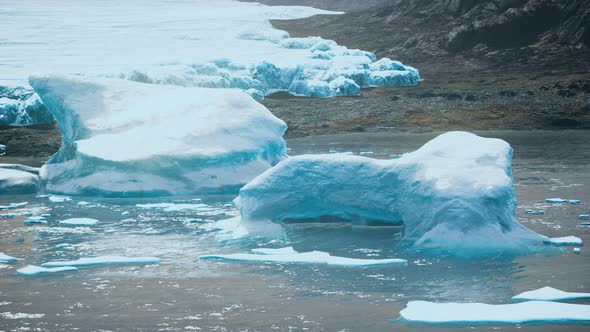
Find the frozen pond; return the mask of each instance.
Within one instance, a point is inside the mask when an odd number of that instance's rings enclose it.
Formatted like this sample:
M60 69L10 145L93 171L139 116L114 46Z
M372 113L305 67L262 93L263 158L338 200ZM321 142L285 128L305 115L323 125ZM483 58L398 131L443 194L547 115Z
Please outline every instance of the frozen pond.
M67 201L58 197L0 196L0 206L24 201L28 204L9 211L15 218L0 218L0 252L19 258L18 263L0 264L0 330L60 331L78 329L84 331L126 331L130 330L161 331L277 331L345 331L420 330L426 327L398 323L399 312L411 301L508 303L515 294L547 286L574 292L589 292L590 259L584 246L578 256L569 246L553 254L522 257L497 257L468 261L449 258L410 255L394 249L401 230L396 227L353 227L349 224L294 224L287 226L288 240L255 240L220 243L208 224L239 214L231 203L233 196L174 197L142 199L98 199L90 197L74 197ZM552 237L574 235L590 242L590 228L581 226L577 216L590 211L590 173L588 169L590 132L584 131L499 131L477 133L483 136L504 138L514 147L513 171L519 203L518 220L536 232ZM325 153L331 150L387 158L416 149L437 134L376 134L363 133L287 140L290 154ZM202 254L248 253L252 248L293 246L299 252L318 250L339 256L373 259L398 258L408 259L408 266L343 267L322 265L235 263L196 259ZM162 259L159 265L81 267L79 272L27 277L17 275L16 270L27 265L99 255L154 256ZM551 325L492 326L483 329L551 331L563 328ZM47 224L24 225L27 210L35 215L47 214ZM544 200L553 197L582 200L581 204L550 204ZM88 220L77 220L82 226L58 224L70 218L90 218L98 220L95 225ZM585 331L589 326L567 325L567 331ZM544 215L524 214L526 209L544 211ZM435 331L458 330L454 328L435 328ZM578 300L573 303L590 304L589 300Z

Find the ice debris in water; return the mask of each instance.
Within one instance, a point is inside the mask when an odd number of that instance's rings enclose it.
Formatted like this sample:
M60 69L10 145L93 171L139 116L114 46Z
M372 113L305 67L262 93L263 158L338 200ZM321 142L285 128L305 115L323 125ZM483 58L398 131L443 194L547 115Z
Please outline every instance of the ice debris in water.
M160 264L160 259L156 257L135 257L113 256L99 256L97 257L91 257L81 258L77 260L69 261L54 261L41 264L42 267L53 267L76 266L108 265L141 265Z
M526 211L525 209L525 214L532 215L544 215L545 213L545 211L543 210L533 210L527 209Z
M13 194L29 194L36 193L39 189L40 182L38 175L25 171L17 169L4 168L0 167L0 194L6 195Z
M362 259L333 256L328 253L320 251L315 251L300 253L294 251L292 247L277 249L268 249L260 248L252 250L255 254L243 254L211 255L203 255L198 258L203 260L212 259L230 261L255 262L280 263L294 263L317 264L322 264L344 266L360 266L383 265L407 265L407 261L403 259Z
M545 200L546 202L551 203L566 203L567 201L567 200L560 198L549 198Z
M7 255L2 252L0 252L0 262L3 263L7 263L16 262L18 259L14 257Z
M53 273L78 271L78 268L74 267L60 267L48 268L30 265L29 265L25 267L17 270L17 273L22 275L29 276L41 274Z
M545 237L544 242L554 245L560 246L565 245L563 246L574 245L582 245L583 241L578 237L572 236L565 236L567 237L546 238Z
M578 217L579 219L584 220L588 220L590 219L590 215L586 214L580 214Z
M576 254L580 254L581 252L581 248L576 247L574 248L573 249L573 253Z
M53 203L60 203L68 201L71 201L71 198L66 196L56 195L52 195L48 196L49 201Z
M46 224L48 223L43 216L31 216L33 217L28 217L28 218L24 220L24 224Z
M30 83L54 115L62 133L62 147L42 168L41 175L46 184L46 190L53 193L84 195L126 196L237 192L238 188L285 157L285 142L282 137L287 125L241 91L230 89L189 88L138 83L122 80L97 79L69 76L50 75L30 78Z
M459 303L438 303L423 301L411 301L400 313L402 321L433 324L485 324L489 325L498 324L543 323L573 323L590 322L590 305L585 305L538 301L532 301L510 304Z
M403 224L405 229L404 241L417 247L449 250L461 255L470 255L487 251L504 250L530 250L529 245L541 245L546 238L520 225L516 219L516 205L511 168L512 148L500 139L485 138L465 132L448 132L430 141L417 151L405 154L399 159L380 160L343 154L305 155L289 158L256 178L242 188L235 202L242 214L242 225L247 229L262 221L268 220L279 223L331 220L344 220L363 225L382 224Z
M4 213L6 214L1 214L0 216L3 218L7 219L11 219L15 217L17 215L13 213Z
M137 207L145 209L154 209L161 210L167 212L171 212L187 210L198 211L208 211L212 209L212 208L205 204L199 203L184 203L180 204L176 203L154 203L150 204L136 204Z
M98 221L97 219L89 218L70 218L68 219L59 221L60 226L61 225L70 226L93 226L97 225Z
M575 299L586 298L590 298L590 293L569 292L561 291L561 290L546 286L542 288L534 290L521 293L512 297L512 300L524 300L547 301L559 301Z
M573 205L576 205L581 204L581 200L569 200L569 203Z

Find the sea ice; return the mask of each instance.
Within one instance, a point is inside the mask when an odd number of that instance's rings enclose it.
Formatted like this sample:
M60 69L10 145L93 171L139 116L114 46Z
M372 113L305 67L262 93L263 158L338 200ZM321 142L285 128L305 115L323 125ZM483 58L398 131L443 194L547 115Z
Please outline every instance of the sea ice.
M1 252L0 253L0 262L3 263L7 263L16 262L18 259L14 257L10 256L7 255Z
M48 268L30 265L29 265L25 267L17 270L17 273L22 275L29 276L40 274L53 273L65 272L72 271L78 271L78 268L74 267L60 267Z
M573 253L578 254L582 253L581 252L581 248L576 247L574 248L573 249Z
M100 256L98 257L91 257L81 258L77 260L71 261L54 261L41 264L42 267L53 267L76 266L108 265L141 265L160 264L160 259L155 257L134 257L112 256Z
M91 218L72 218L68 219L59 221L60 226L61 225L70 226L93 226L97 225L98 221L98 220Z
M31 216L24 220L24 224L47 224L47 222L43 216Z
M585 305L538 301L531 301L512 304L501 304L497 305L480 303L438 303L423 301L410 301L400 314L403 321L433 324L509 324L532 323L573 323L590 322L590 305Z
M277 249L269 248L256 248L251 250L254 254L261 255L275 255L290 254L294 254L299 253L292 248L294 247L285 247L283 248L275 248Z
M211 259L233 261L256 262L289 263L322 264L342 266L361 266L384 265L407 265L407 261L403 259L361 259L333 256L326 252L316 251L301 253L270 253L267 251L262 254L240 254L214 255L203 255L198 258L204 260Z
M22 170L5 168L0 168L0 194L29 194L36 193L39 189L39 183L40 185L39 177L36 175Z
M31 78L30 82L54 116L62 133L62 147L42 168L41 176L46 183L46 190L55 193L81 195L135 196L140 195L188 194L208 192L234 192L243 184L286 157L283 134L286 129L285 123L271 114L266 108L238 90L222 89L189 88L138 83L128 81L51 75Z
M10 219L15 217L16 215L13 213L6 213L1 215L0 216L3 218Z
M544 242L554 245L560 246L563 245L567 246L570 245L583 245L583 241L578 237L572 236L565 236L567 237L546 238L545 237Z
M535 210L527 209L526 211L525 209L525 214L532 215L544 215L545 213L545 211L543 210Z
M560 198L549 198L545 200L546 202L551 203L563 203L567 202L567 200Z
M567 292L563 291L547 286L542 288L531 291L524 292L519 294L512 297L512 300L523 300L546 301L559 301L575 299L586 298L590 298L590 293Z
M415 152L404 154L400 159L382 160L341 154L305 155L289 158L256 178L241 189L235 202L241 212L243 225L247 228L259 221L266 220L281 223L296 221L344 220L359 224L404 224L404 240L419 248L446 248L462 254L471 254L485 250L528 250L528 246L542 244L544 237L520 225L516 219L516 202L511 171L512 148L505 142L498 139L485 138L465 132L449 132L432 140Z
M578 216L579 219L584 220L588 220L590 219L590 215L586 214L582 214Z
M68 201L71 201L71 198L66 196L55 195L52 195L48 196L49 201L53 203L60 203Z
M569 200L569 203L573 205L581 204L581 200Z

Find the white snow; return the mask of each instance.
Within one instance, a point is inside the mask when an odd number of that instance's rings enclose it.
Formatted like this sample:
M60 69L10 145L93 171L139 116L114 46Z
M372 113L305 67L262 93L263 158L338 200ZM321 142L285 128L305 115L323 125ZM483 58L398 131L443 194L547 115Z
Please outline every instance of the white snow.
M318 221L326 218L349 221L361 225L375 223L404 224L404 241L422 248L443 248L462 254L470 255L488 250L519 250L528 251L530 245L541 245L544 237L531 231L518 223L516 219L516 202L511 171L512 148L500 139L485 138L465 132L448 132L430 141L417 151L405 154L398 159L382 160L342 154L305 155L288 158L256 178L241 189L239 197L235 202L242 214L242 224L247 228L261 221L271 221L279 223L294 221Z
M68 272L73 271L77 271L79 270L75 267L60 267L48 268L30 265L29 265L25 267L17 270L17 273L23 275L29 276L41 274L51 273Z
M91 257L81 258L77 260L69 261L55 261L44 263L40 266L45 267L53 267L76 266L108 265L141 265L160 264L160 259L156 257L135 257L113 256L100 256L96 257Z
M473 324L509 324L532 323L573 323L590 322L590 305L584 305L537 301L533 301L510 304L500 304L496 305L480 303L438 303L423 301L411 301L400 313L402 320L406 321L433 324L458 324L462 323Z
M60 226L61 225L70 226L93 226L97 225L98 221L97 219L89 218L70 218L68 219L59 221Z
M561 245L582 245L583 241L578 237L574 236L567 236L565 237L546 238L545 237L544 242L554 245L560 246Z
M523 300L546 301L559 301L575 299L586 298L590 298L590 293L571 292L561 291L561 290L546 286L542 288L534 290L521 293L512 297L512 300Z
M36 193L39 189L39 178L37 175L24 171L16 169L4 168L0 168L0 194L29 194Z
M69 76L50 75L30 79L31 83L55 117L62 133L62 147L42 168L41 176L46 182L46 191L62 194L124 196L206 193L213 192L231 192L285 157L285 143L282 137L287 125L264 107L239 90L194 88L137 83L123 80L97 79Z
M16 262L18 259L14 257L7 255L2 252L0 252L0 262L3 263L9 263Z

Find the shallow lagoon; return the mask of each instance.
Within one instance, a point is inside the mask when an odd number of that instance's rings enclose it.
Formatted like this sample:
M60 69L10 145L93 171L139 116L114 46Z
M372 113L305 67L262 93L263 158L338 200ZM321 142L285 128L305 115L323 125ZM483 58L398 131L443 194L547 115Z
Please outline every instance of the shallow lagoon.
M2 330L33 329L59 331L77 328L84 331L107 330L217 331L294 330L326 331L415 330L426 328L398 322L399 312L410 300L504 303L520 292L548 286L570 291L587 292L590 263L585 247L578 256L568 246L554 254L511 258L489 258L471 261L396 253L395 244L401 229L396 227L353 227L348 224L295 224L288 226L289 240L254 240L221 244L214 233L202 225L239 214L230 204L234 196L176 197L141 199L104 199L73 197L72 201L52 202L46 197L0 197L0 205L28 201L14 219L0 219L0 251L21 259L17 264L0 264L0 325ZM515 149L513 169L519 202L518 219L529 228L550 237L572 235L590 242L590 228L580 227L578 215L590 210L590 173L587 169L590 133L583 131L500 131L477 133L484 136L504 138ZM291 154L339 152L372 152L374 158L386 158L418 148L437 133L413 134L360 133L311 137L288 140ZM259 264L200 261L196 257L205 254L246 252L255 247L281 247L291 245L298 251L320 250L341 256L372 259L397 257L409 260L409 266L341 267L318 265ZM155 256L162 259L161 265L88 267L74 273L32 277L17 276L15 270L26 265L96 255ZM50 213L48 225L25 226L20 212L33 209L37 214ZM96 218L100 221L96 227L60 227L57 221L76 217ZM135 206L150 203L188 204L194 210L161 209ZM523 325L522 329L541 331L562 330L562 325ZM544 203L550 197L583 200L580 205ZM516 330L519 326L480 327L485 330ZM525 209L545 210L545 215L525 215ZM567 330L587 330L588 326L568 325ZM440 332L457 328L434 328ZM586 299L574 303L590 304Z

